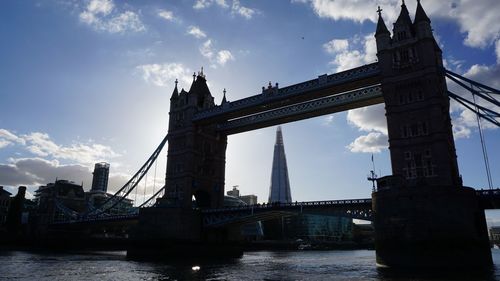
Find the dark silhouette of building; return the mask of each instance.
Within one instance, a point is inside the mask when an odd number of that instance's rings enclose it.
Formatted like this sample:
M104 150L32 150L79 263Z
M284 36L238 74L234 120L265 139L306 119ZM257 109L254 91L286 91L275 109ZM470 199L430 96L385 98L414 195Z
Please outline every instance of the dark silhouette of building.
M9 234L13 235L17 235L21 234L22 230L21 225L22 227L23 210L24 212L25 203L26 187L21 185L18 189L18 192L15 197L11 199L10 205L7 216L6 223L6 228Z
M58 220L63 220L72 215L76 215L82 213L86 210L85 197L83 186L67 180L56 180L55 183L50 183L44 186L40 186L35 192L35 200L37 204L41 223L49 223Z
M5 190L3 186L0 186L0 228L5 224L11 200L11 193Z
M91 191L98 191L107 192L107 191L109 172L110 165L108 163L102 162L100 163L96 163L94 168L92 184Z
M373 193L373 206L376 243L377 263L392 267L487 267L492 264L484 215L472 188L463 187L458 168L449 110L450 105L442 59L442 52L434 38L429 19L418 0L415 18L412 22L406 6L403 0L400 13L394 25L392 37L382 18L380 8L376 34L377 54L382 77L381 84L386 110L389 144L392 167L392 175L378 179L378 191Z

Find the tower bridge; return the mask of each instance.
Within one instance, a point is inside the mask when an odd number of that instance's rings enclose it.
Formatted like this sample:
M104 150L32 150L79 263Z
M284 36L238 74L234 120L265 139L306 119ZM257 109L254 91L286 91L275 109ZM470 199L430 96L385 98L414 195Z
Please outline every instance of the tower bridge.
M311 80L281 88L276 84L263 88L261 93L229 103L224 95L222 104L216 105L208 87L203 71L195 75L189 91L179 91L176 84L170 100L169 125L168 134L154 153L128 183L108 202L88 215L98 216L107 212L109 205L133 191L157 158L164 145L168 140L168 150L165 186L141 206L135 230L131 233L134 244L127 252L133 256L179 253L180 247L209 255L220 245L229 245L229 229L221 226L259 218L296 212L300 210L318 208L342 210L344 214L363 215L375 223L377 263L394 267L438 267L463 266L480 267L492 265L484 214L484 208L496 208L497 193L477 193L471 188L463 186L458 166L449 110L451 97L465 104L471 103L474 111L479 117L499 127L500 113L476 104L475 99L480 98L498 108L500 104L496 98L500 91L462 77L445 69L442 63L442 51L434 38L430 20L418 0L415 16L412 21L404 1L391 34L386 26L380 8L375 36L378 62L330 75L325 74ZM371 200L330 203L253 206L237 209L223 209L227 136L233 134L384 102L385 103L392 174L379 179ZM450 92L447 87L446 77L474 95L473 102ZM197 209L193 209L193 195L196 200Z

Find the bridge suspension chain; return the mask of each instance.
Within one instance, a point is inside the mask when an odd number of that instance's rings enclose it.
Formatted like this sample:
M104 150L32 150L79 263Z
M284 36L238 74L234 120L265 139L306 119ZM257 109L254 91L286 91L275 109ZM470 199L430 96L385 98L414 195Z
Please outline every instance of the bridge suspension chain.
M484 101L495 106L500 107L500 102L492 95L500 95L500 91L452 72L447 69L445 76L463 88L469 91L472 95L472 101L453 93L449 91L448 92L449 97L453 99L466 108L474 112L476 116L481 145L489 189L493 189L493 185L487 149L480 118L484 119L500 128L500 113L481 105L476 101L476 97L480 98Z
M109 197L106 201L93 211L87 213L83 216L92 215L100 215L108 211L113 208L120 203L136 188L138 184L148 172L152 165L157 159L160 153L167 142L167 137L166 135L160 144L148 159L143 165L125 185L118 190L113 196Z

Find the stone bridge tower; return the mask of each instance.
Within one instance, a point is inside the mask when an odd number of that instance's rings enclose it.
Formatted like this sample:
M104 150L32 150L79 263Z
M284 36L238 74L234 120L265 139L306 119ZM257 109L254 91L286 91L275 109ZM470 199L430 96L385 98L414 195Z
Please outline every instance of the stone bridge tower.
M479 207L474 191L470 188L463 187L458 168L449 110L449 101L442 62L442 52L433 35L430 20L418 0L415 17L413 21L403 0L399 17L394 24L392 37L382 18L380 7L376 35L376 40L388 129L389 145L393 175L378 179L378 191L373 194L373 206L376 237L377 263L389 266L400 267L491 266L491 255L489 249L484 213Z
M193 82L188 92L183 89L179 93L176 85L170 100L169 126L168 133L168 149L166 179L166 191L162 203L190 209L194 207L203 208L215 208L222 207L224 194L225 157L227 141L227 136L220 134L216 132L216 124L210 124L199 126L192 122L193 115L201 110L205 110L215 106L213 97L207 85L205 76L202 71L197 76L193 75ZM195 206L191 203L194 195Z

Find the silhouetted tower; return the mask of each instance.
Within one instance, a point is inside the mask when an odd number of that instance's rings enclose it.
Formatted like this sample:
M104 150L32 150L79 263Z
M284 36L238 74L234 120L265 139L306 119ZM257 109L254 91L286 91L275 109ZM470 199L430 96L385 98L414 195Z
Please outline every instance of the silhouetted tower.
M449 111L449 101L442 62L442 52L433 35L429 19L418 0L414 23L412 23L406 6L403 1L400 14L394 25L392 38L386 26L379 11L379 18L375 35L377 44L379 64L382 71L382 88L386 107L389 142L393 175L403 177L408 185L424 184L435 186L461 186Z
M214 99L207 85L205 76L202 69L198 74L194 74L192 84L188 92L183 89L179 92L177 88L177 79L170 101L169 125L168 134L168 149L166 179L166 192L164 196L164 203L186 208L192 208L193 195L196 201L196 207L207 208L213 208L222 207L224 194L225 154L227 143L227 136L217 133L215 124L201 125L192 122L194 114L200 111L215 107Z
M94 168L92 184L91 191L98 191L107 192L108 181L109 175L109 170L110 166L108 163L102 162L100 163L96 163Z
M372 194L372 206L375 229L375 243L377 263L389 267L429 267L433 268L452 267L489 267L492 263L484 214L472 188L463 187L458 168L449 110L449 101L442 60L442 52L433 36L430 20L418 0L416 14L413 23L403 0L400 15L394 24L392 37L385 24L379 7L379 17L375 35L377 47L382 89L385 103L392 171L393 175L377 179L378 190Z
M278 126L276 133L276 142L274 148L273 164L272 166L271 183L269 191L268 203L276 202L280 202L287 203L292 202L288 172L285 152L282 133L281 126Z

